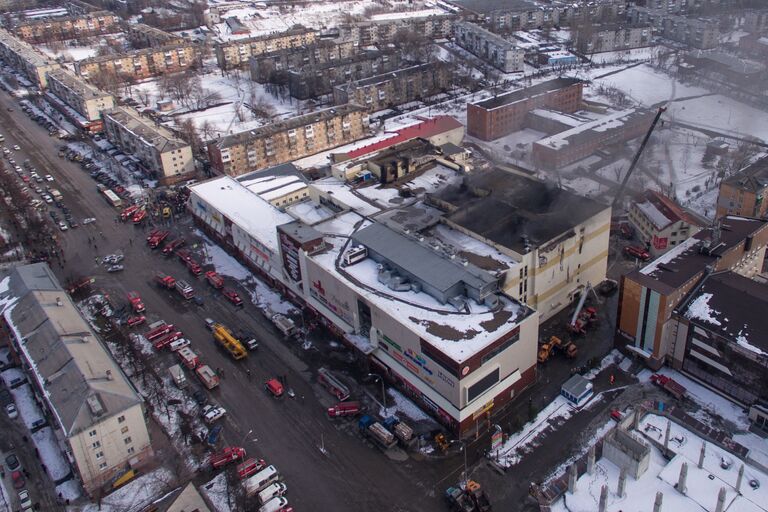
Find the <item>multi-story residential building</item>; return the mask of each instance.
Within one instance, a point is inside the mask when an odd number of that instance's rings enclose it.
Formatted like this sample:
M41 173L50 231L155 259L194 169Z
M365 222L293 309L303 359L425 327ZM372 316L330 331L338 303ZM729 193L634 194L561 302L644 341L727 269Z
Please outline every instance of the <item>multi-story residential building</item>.
M254 129L223 137L208 144L208 154L212 168L220 173L235 176L291 161L359 140L367 134L367 117L363 108L356 105L347 104L291 118Z
M3 291L2 326L14 360L27 375L34 397L46 410L50 426L43 426L63 454L62 459L71 462L76 477L90 495L98 495L102 488L129 469L140 469L150 462L153 454L141 397L45 263L17 266L4 281L9 285Z
M340 34L343 39L355 41L361 47L373 45L393 44L398 42L398 34L406 31L430 39L444 39L450 37L453 32L453 27L456 17L448 15L433 16L423 17L412 17L384 20L367 20L348 24L344 24L339 27Z
M653 256L659 256L678 245L697 233L709 224L707 220L677 204L674 200L667 197L656 191L647 190L641 200L633 201L629 207L628 216L629 221L634 228L637 236L645 245Z
M486 100L467 104L467 134L487 141L493 140L521 129L526 121L527 115L532 110L543 107L549 108L568 113L574 112L581 109L583 81L572 78L558 78L529 87L518 89Z
M191 43L184 43L157 47L152 47L116 55L108 55L93 57L76 62L75 66L78 73L85 78L93 79L102 74L114 76L122 80L137 80L185 70L197 64L197 46Z
M248 64L250 58L281 50L306 47L315 43L318 38L318 31L303 28L299 28L250 38L233 40L217 44L215 48L218 66L223 70L242 67Z
M768 60L768 37L758 33L754 34L747 34L739 39L739 49L751 56Z
M595 286L606 278L609 246L611 207L534 178L498 169L490 171L470 173L459 183L427 195L427 204L445 212L442 222L468 236L491 246L497 251L514 261L500 285L505 293L537 310L541 321L545 321L573 303L590 285Z
M121 149L126 153L135 155L146 169L157 176L162 184L170 184L191 178L195 171L194 157L190 145L177 137L168 129L147 118L143 117L136 111L127 107L118 107L113 109L102 112L105 132L109 141Z
M418 65L340 85L334 87L334 102L338 104L353 103L365 107L367 111L372 112L388 108L428 97L444 91L449 88L452 82L452 72L449 67L439 62Z
M632 6L628 12L628 18L631 24L650 24L654 30L654 34L698 49L711 49L719 45L719 28L717 20L713 19L687 17L668 13L664 11L637 6Z
M592 155L599 149L604 148L610 145L622 143L646 133L655 115L654 110L641 108L633 108L611 114L594 121L591 121L537 141L533 143L532 154L534 164L540 168L557 169Z
M274 51L250 58L249 65L251 79L259 83L274 82L286 78L287 72L307 67L318 67L334 62L353 58L358 52L358 47L353 41L319 40L314 44L307 46Z
M28 43L17 38L7 31L0 27L0 54L7 62L20 71L33 83L41 89L47 87L47 72L51 70L59 68L60 64L46 56Z
M14 33L23 40L34 43L73 39L117 32L121 31L120 18L116 15L108 11L96 11L78 15L59 17L25 20L15 25L13 29Z
M763 34L768 33L768 9L759 10L753 9L744 11L743 15L744 23L742 28L746 31L752 34Z
M579 52L586 54L633 49L652 45L651 25L629 26L614 24L588 25L582 30L578 29L574 30L574 45Z
M184 38L148 25L140 23L129 23L125 25L125 32L126 36L134 48L145 48L170 45L175 44L183 44Z
M728 215L737 215L764 218L768 217L768 157L763 157L722 181L720 185L716 211L716 219Z
M745 277L750 278L761 272L768 241L768 221L748 217L726 216L715 227L702 230L641 269L634 270L622 277L620 287L617 333L617 344L643 358L649 366L656 369L671 358L675 350L674 341L677 335L670 322L673 312L706 275L729 270Z
M523 70L524 50L513 43L473 23L462 21L456 23L454 28L455 40L458 45L472 53L486 62L506 73L513 72L519 72Z
M53 106L61 107L61 102L65 108L58 109L79 127L92 132L100 131L103 126L101 111L114 107L114 100L113 96L91 85L67 69L61 68L47 72L48 86L48 94L54 95L59 101L52 101Z
M364 224L364 212L370 205L355 198L348 186L333 178L331 183L309 184L310 200L279 210L247 188L247 182L226 176L191 186L190 209L198 225L269 282L301 304L308 315L317 315L342 340L368 361L386 379L392 381L455 434L464 437L486 430L498 414L535 380L538 321L537 313L499 290L500 276L509 271L507 258L491 271L472 264L475 254L494 253L490 247L443 226L439 233L468 243L461 250L466 259L452 257L435 243L409 231L411 216L395 209L389 217ZM336 263L350 247L364 247L365 259L342 269ZM315 212L313 221L301 221L303 211Z
M288 86L291 96L300 99L315 98L319 96L332 93L335 86L342 84L359 80L383 73L391 72L400 68L400 53L393 51L363 50L360 54L347 59L337 60L318 65L306 65L294 70L288 71Z

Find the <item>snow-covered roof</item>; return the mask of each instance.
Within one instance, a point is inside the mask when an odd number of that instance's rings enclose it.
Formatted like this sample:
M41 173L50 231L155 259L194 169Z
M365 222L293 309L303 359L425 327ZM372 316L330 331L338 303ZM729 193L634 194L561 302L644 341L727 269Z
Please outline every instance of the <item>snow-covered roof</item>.
M49 406L67 436L71 436L116 414L141 403L141 399L103 344L97 337L45 263L19 266L0 282L0 301L3 317L13 333L23 358L29 366L37 388L41 389Z
M592 121L540 140L534 143L537 145L558 149L562 149L570 144L572 140L582 137L589 137L593 134L622 129L625 125L643 121L653 113L646 109L639 109L631 108L604 117L596 121Z
M311 188L315 189L330 197L332 201L340 206L344 206L366 216L378 213L381 209L354 192L350 186L336 178L328 177L316 181L311 184Z

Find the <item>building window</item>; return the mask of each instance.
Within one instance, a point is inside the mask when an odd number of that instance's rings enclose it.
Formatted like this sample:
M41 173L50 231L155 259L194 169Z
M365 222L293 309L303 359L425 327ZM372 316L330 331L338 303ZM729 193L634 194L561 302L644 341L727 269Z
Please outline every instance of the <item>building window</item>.
M96 449L100 447L101 446L100 441L96 441L92 443L92 448Z
M123 415L118 417L118 422L121 423L125 422L125 416Z
M132 443L132 439L129 435L129 437L124 438L124 442L125 444L129 444Z
M100 452L102 451L96 453L96 459L98 460L104 458L104 452Z
M107 468L107 463L105 462L103 462L99 464L99 469L101 469L102 470Z
M89 436L92 437L96 436L97 432L98 431L94 430L90 432L89 431Z
M127 451L128 454L133 454L135 452L135 448L131 446L131 447L128 448Z

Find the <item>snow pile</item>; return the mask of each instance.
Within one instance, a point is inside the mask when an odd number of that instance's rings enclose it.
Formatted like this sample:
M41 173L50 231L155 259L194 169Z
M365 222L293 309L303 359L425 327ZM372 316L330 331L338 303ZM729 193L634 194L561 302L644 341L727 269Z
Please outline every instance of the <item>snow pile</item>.
M390 399L394 401L394 405L387 409L390 411L389 416L393 415L396 411L402 414L415 421L424 421L431 420L431 417L423 411L414 403L397 390L388 388L387 393Z
M71 469L64 457L53 431L50 427L46 427L32 434L32 438L40 454L40 458L52 480L57 481L64 478L71 473Z
M34 422L45 419L35 399L30 384L25 384L22 386L11 390L19 413L23 420L26 427L31 429L34 423Z
M80 512L118 512L142 510L153 501L153 497L160 495L173 487L177 482L173 472L165 468L159 468L138 478L105 497L101 499L100 504L92 503L82 508Z
M736 337L736 341L739 345L748 350L757 354L765 356L768 355L762 350L749 343L746 332L747 326L745 325L739 332Z
M222 472L199 489L209 500L216 512L232 512L230 497L228 491L228 485L226 479L226 473Z
M82 491L77 481L72 479L56 486L56 491L57 495L61 495L62 499L72 501L76 499L82 495Z
M713 310L708 304L709 300L713 297L713 293L703 293L691 302L685 314L686 318L691 319L696 319L715 325L719 326L722 324L712 316L719 313Z

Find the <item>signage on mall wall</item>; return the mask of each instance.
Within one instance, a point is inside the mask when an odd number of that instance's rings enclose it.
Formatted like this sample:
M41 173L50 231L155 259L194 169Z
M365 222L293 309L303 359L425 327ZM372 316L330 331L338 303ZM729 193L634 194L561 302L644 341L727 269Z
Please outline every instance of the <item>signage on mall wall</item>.
M666 237L658 237L654 235L652 242L655 249L659 250L663 250L667 248L668 242L668 238Z
M326 294L326 290L322 282L318 279L311 282L309 287L310 295L321 303L339 317L352 326L354 322L353 314L351 314L349 304L340 300L332 294L329 299Z
M301 272L299 260L299 251L300 247L299 243L294 240L281 231L279 237L284 269L285 269L291 279L295 282L301 281Z
M434 379L435 373L429 366L429 362L419 353L410 348L403 348L397 343L377 329L378 338L386 344L380 344L390 355L411 372L418 376L432 387L436 387L436 383ZM454 379L437 368L437 377L446 384L451 387L455 387ZM395 349L391 352L389 348Z

